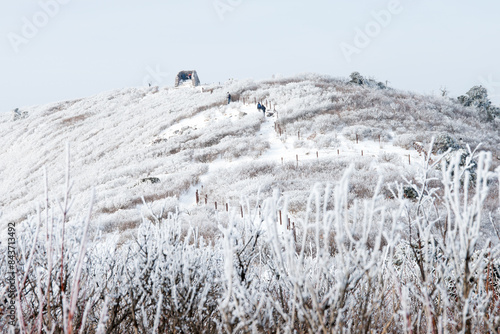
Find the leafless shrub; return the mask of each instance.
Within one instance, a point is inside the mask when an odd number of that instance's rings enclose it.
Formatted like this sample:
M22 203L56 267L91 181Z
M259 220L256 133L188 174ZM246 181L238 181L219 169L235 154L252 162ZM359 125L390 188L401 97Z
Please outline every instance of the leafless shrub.
M386 163L398 164L396 163L400 162L401 158L398 154L394 153L390 153L384 152L378 156L378 161Z

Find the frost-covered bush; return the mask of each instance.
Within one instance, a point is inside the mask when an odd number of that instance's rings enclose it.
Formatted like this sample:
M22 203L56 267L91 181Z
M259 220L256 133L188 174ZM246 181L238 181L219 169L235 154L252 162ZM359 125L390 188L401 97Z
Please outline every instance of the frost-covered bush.
M403 193L405 198L412 199L414 199L418 198L418 193L416 189L411 186L404 186L403 189Z
M327 133L323 134L319 134L314 137L313 140L318 148L333 148L337 147L340 143L340 142L337 138L337 137L336 133Z
M249 138L228 138L224 141L227 148L223 150L223 157L228 160L236 159L247 156L254 158L257 158L263 154L266 150L270 148L269 142L265 140L249 140Z
M395 137L393 144L397 146L399 146L408 150L414 148L414 143L417 142L421 142L426 143L428 142L430 138L426 138L425 136L421 134L416 134L404 133Z
M376 82L375 80L371 79L364 78L359 72L352 72L350 76L351 80L350 83L355 84L362 86L364 85L370 87L374 87L382 89L388 88L381 82Z
M401 156L395 153L390 153L384 152L378 156L378 160L379 162L396 164L401 161Z
M295 140L294 139L293 146L295 148L304 148L308 146L307 143L308 145L307 141L299 139Z
M352 141L359 140L378 140L380 135L380 138L385 140L391 136L383 130L363 125L353 125L355 126L350 126L343 128L342 132L341 132L344 137Z
M448 150L453 151L457 151L460 147L455 138L454 138L447 133L440 133L436 138L434 142L433 149L434 152L438 154L442 154L448 151Z
M363 85L365 80L363 76L358 72L353 72L352 74L351 72L350 79L351 79L350 83L358 84L359 85Z
M27 118L29 114L28 113L27 111L20 111L19 108L15 108L12 112L12 121L18 121L16 120Z
M493 106L491 102L488 97L487 89L481 86L474 86L464 95L458 97L458 102L465 106L471 106L482 112L486 114L488 120L492 120L496 117L500 115L500 108Z

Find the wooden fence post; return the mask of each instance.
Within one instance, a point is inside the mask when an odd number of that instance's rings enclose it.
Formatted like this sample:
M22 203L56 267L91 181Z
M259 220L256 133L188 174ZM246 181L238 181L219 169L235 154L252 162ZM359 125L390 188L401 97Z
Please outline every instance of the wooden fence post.
M215 202L215 209L217 212L217 202Z
M196 203L198 206L199 202L199 194L197 189L196 191Z

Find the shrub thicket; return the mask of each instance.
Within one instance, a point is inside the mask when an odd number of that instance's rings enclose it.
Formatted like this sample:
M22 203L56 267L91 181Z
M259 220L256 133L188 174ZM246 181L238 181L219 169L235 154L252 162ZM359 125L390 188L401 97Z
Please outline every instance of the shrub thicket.
M500 251L498 229L498 211L488 212L483 208L490 187L498 177L491 172L491 154L479 153L475 158L477 164L475 181L469 178L468 166L461 164L459 154L448 161L428 163L415 183L395 184L391 189L398 206L387 206L381 182L373 190L373 198L349 204L350 178L355 171L351 166L337 183L313 188L308 200L306 214L289 229L279 225L279 211L287 221L289 201L276 192L268 198L245 206L245 215L230 214L224 223L215 212L212 224L219 224L220 236L209 240L203 238L196 227L184 227L177 213L165 213L148 206L133 240L120 242L117 235L100 236L91 225L91 211L84 220L70 213L70 183L68 178L64 202L52 209L48 194L45 209L19 226L16 249L16 332L91 333L227 333L272 332L295 333L384 332L495 333L500 330ZM0 310L0 330L8 332L6 308ZM6 299L7 282L1 281L0 300ZM3 248L0 254L2 264L7 262L7 253ZM6 266L1 266L1 276L6 277ZM485 234L485 225L494 227Z

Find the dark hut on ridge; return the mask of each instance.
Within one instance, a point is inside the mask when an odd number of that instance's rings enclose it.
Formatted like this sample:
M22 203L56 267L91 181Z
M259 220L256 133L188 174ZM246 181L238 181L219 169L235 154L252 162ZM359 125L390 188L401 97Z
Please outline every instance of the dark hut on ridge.
M182 87L186 86L191 87L195 87L200 85L200 81L197 74L195 70L189 70L187 71L180 71L177 75L175 81L175 87Z

